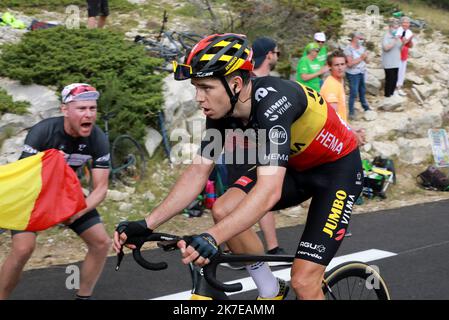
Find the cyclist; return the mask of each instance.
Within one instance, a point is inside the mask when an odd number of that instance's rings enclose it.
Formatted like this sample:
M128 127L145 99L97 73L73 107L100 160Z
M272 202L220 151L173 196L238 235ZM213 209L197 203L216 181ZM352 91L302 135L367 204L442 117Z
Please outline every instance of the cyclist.
M107 193L109 170L109 143L104 133L95 123L97 112L97 100L100 94L95 88L87 84L79 83L67 85L62 91L62 99L61 110L64 116L45 119L33 126L26 136L24 147L20 158L24 158L45 150L53 148L60 150L64 155L67 162L75 171L87 161L93 159L92 165L93 191L86 197L87 208L79 212L64 223L80 236L86 244L88 249L81 271L80 287L77 293L77 299L88 299L91 295L95 285L102 271L111 243L110 239L100 219L99 214L95 208L103 201ZM0 299L6 299L18 283L22 270L34 250L36 241L36 232L12 231L12 243L11 252L4 261L0 274Z
M299 242L291 272L291 284L299 299L324 299L321 286L326 266L334 256L342 241L348 224L353 204L362 190L362 172L360 155L354 133L317 92L296 82L268 76L250 79L250 72L253 68L252 53L245 36L233 34L210 35L199 42L186 57L185 64L175 64L175 78L179 80L190 79L196 90L196 98L207 118L206 126L207 130L198 155L181 176L167 197L145 220L120 223L114 235L114 248L118 253L128 236L146 236L189 204L203 188L212 167L222 148L225 129L247 129L248 147L255 146L260 154L255 165L246 172L216 201L212 211L216 224L204 233L192 236L187 244L182 240L178 244L182 252L184 263L194 262L201 266L211 261L218 252L218 245L226 241L234 253L259 254L263 252L262 242L251 228L267 211L290 207L312 198L307 221L303 234ZM259 297L277 297L281 294L268 267L255 264L246 269L254 268L252 275L259 290ZM240 130L226 131L234 136Z

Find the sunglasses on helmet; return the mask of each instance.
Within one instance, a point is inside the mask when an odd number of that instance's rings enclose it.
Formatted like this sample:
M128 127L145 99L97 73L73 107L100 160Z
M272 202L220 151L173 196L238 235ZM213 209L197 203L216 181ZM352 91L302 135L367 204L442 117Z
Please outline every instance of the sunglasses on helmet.
M70 91L69 95L75 96L84 92L94 91L98 91L93 87L91 86L81 85L83 86L78 86L74 88Z
M189 65L185 64L181 64L176 61L172 61L173 65L174 79L177 80L183 80L190 79L192 75L192 67Z

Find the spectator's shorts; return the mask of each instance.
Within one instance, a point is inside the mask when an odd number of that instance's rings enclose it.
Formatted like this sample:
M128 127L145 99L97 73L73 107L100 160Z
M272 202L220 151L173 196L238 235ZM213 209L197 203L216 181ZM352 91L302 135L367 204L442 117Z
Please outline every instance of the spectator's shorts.
M109 13L108 0L87 0L88 10L88 17L105 16L105 17L109 15Z
M68 226L72 230L79 235L91 227L99 223L102 223L100 216L97 210L93 209L85 214ZM11 234L14 235L19 233L28 232L30 231L23 231L11 230Z

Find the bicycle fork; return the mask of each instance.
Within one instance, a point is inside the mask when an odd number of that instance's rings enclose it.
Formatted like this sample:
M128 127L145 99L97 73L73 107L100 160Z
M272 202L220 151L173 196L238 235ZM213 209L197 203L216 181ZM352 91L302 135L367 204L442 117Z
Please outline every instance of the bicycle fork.
M189 266L192 282L192 291L191 300L229 300L228 296L223 292L216 289L210 286L205 279L203 275L203 269L194 265L194 264L190 263Z

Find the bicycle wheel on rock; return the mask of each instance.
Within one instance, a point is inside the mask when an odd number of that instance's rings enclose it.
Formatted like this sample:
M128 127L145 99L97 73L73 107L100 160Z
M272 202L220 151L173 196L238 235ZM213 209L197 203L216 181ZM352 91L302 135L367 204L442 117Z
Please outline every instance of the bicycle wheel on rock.
M326 273L323 287L323 291L327 300L390 300L390 296L384 280L374 268L366 264L359 262L347 262L334 268L330 271Z
M111 154L112 178L120 180L124 184L130 186L134 185L143 179L146 171L146 154L144 150L138 142L128 135L119 135L114 141L112 147Z

